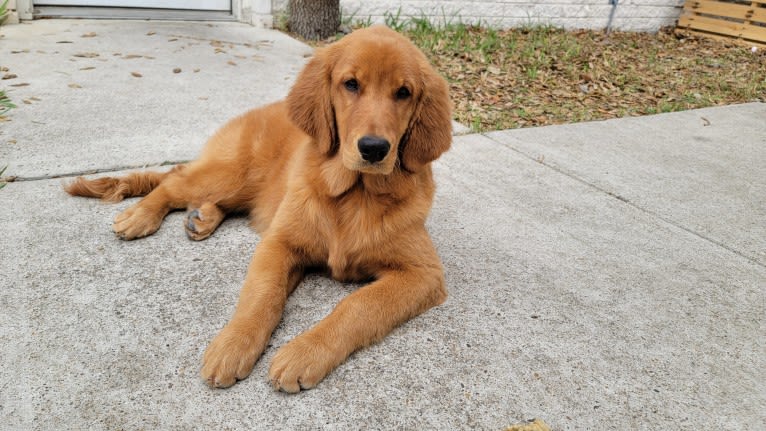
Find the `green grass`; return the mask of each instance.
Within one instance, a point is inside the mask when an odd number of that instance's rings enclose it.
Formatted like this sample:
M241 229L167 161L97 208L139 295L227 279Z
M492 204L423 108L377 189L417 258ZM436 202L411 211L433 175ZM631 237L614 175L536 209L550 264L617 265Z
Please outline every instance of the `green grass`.
M7 183L4 181L0 180L0 190L5 187ZM3 174L7 168L7 166L0 169L0 177L1 179Z
M1 2L0 3L0 24L1 26L7 17L6 14L8 11L7 6L9 2L9 0L5 0Z

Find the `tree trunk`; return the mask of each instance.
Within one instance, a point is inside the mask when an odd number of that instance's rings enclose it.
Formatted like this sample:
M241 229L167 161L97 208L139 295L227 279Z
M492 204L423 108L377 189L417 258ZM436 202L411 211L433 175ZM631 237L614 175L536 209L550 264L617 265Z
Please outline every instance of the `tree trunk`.
M316 40L325 39L336 34L340 25L340 9L339 0L289 0L288 10L289 12L289 29L305 39Z

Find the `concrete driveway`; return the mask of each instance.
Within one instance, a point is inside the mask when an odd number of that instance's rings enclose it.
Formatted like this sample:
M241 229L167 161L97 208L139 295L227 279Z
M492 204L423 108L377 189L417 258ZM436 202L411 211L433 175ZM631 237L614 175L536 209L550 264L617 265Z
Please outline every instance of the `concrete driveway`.
M459 136L435 168L439 189L428 225L445 265L450 297L445 304L403 325L380 343L355 354L315 389L294 396L272 391L267 381L267 367L277 348L324 316L355 287L312 275L293 294L271 344L249 378L226 390L210 390L198 376L202 351L231 315L250 257L259 240L243 218L226 221L212 237L198 244L185 238L181 213L171 214L157 234L139 241L121 242L110 231L112 217L132 202L113 205L65 196L60 178L88 172L111 172L194 159L206 139L225 120L249 108L284 96L311 49L279 33L232 23L73 21L44 21L0 27L0 64L18 77L0 82L17 106L0 125L0 166L17 179L0 190L0 428L31 430L72 429L216 429L469 429L496 430L538 416L557 430L766 429L766 103L756 103L637 118Z

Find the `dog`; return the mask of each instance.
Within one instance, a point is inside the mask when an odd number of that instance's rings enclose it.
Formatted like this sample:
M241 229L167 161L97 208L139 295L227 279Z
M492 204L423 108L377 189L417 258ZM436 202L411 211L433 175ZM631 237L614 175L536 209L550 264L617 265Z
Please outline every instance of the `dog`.
M405 37L386 27L377 26L356 31L316 52L299 75L285 100L251 111L230 121L210 138L198 159L163 173L147 172L89 180L80 177L64 186L68 194L117 201L127 197L145 196L116 217L112 227L119 239L130 240L154 234L169 211L187 209L184 227L191 240L202 240L212 234L228 213L248 211L253 227L261 234L232 318L206 348L200 376L212 387L226 388L247 377L266 346L283 313L287 299L310 268L322 268L335 280L368 283L344 298L326 318L279 349L270 364L269 377L275 389L290 393L312 388L355 351L381 339L400 324L447 300L443 267L424 225L436 191L430 164L451 147L451 106L447 82L435 71L421 51Z

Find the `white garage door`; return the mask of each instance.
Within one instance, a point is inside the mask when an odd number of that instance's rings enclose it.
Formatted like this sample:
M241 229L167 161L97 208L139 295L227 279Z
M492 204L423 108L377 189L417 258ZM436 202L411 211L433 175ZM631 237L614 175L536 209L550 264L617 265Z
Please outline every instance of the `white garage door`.
M41 0L34 2L36 6L75 6L98 7L142 8L180 9L187 10L196 10L229 11L231 8L231 0Z

